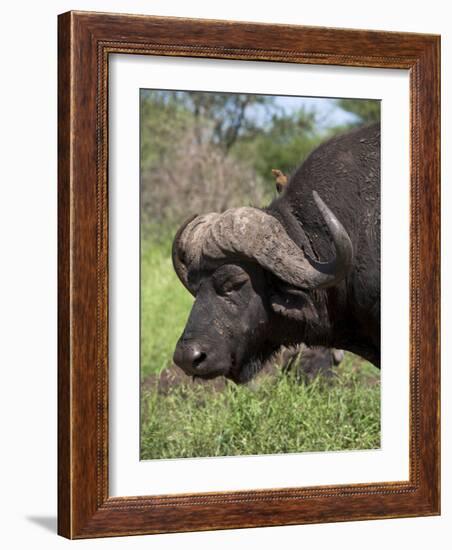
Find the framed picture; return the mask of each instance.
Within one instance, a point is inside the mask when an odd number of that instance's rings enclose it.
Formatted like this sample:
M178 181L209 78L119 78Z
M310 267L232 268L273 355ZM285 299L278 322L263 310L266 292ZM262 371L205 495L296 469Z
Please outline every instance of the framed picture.
M59 204L59 429L59 534L79 538L432 515L439 514L439 36L80 12L59 15Z

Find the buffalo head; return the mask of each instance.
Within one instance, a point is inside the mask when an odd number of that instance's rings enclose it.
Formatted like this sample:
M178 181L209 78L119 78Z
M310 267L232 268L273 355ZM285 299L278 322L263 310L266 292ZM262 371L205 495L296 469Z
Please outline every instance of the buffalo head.
M182 283L196 298L184 331L178 342L173 361L189 375L211 378L222 375L238 383L247 381L259 370L262 363L283 343L278 334L278 316L284 316L294 321L313 323L317 313L310 298L311 291L336 285L347 275L352 264L352 244L346 230L314 191L314 198L331 235L335 249L334 260L322 263L306 256L302 249L290 238L283 226L276 218L261 210L249 207L231 209L221 214L214 213L193 217L178 230L173 245L173 262L175 270Z

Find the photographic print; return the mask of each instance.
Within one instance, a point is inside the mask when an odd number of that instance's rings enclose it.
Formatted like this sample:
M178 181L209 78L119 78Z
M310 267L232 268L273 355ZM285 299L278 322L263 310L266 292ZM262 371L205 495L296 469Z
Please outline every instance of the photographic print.
M380 100L140 89L140 325L141 413L140 456L141 460L377 449L380 443Z

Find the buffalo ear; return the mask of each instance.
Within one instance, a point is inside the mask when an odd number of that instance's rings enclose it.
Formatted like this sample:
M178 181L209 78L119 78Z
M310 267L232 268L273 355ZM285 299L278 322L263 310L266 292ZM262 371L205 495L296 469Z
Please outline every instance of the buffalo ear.
M287 318L296 321L306 321L311 322L318 319L318 313L308 293L300 291L295 291L285 290L281 288L275 291L270 298L270 303L274 312Z

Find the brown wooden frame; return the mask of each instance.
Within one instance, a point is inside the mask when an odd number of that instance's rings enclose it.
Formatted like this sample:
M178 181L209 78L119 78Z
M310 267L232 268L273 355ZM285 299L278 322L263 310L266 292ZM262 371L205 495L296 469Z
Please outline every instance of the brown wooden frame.
M69 12L59 16L58 109L58 207L59 211L58 278L59 300L58 331L58 424L58 532L65 537L74 538L296 524L380 518L437 515L440 509L439 414L439 214L440 202L439 89L440 37L431 35L292 26L81 12ZM410 319L410 481L368 484L138 497L108 497L108 129L107 120L108 60L111 53L178 56L408 69L410 73L411 132Z

